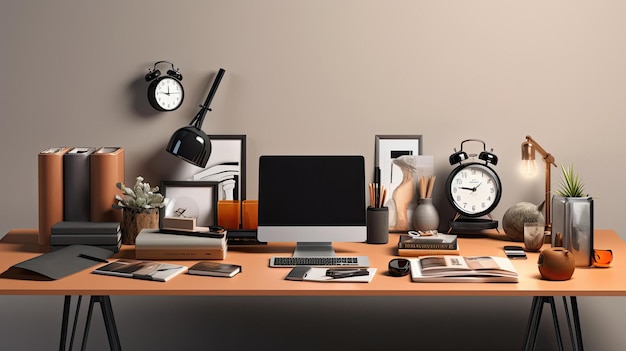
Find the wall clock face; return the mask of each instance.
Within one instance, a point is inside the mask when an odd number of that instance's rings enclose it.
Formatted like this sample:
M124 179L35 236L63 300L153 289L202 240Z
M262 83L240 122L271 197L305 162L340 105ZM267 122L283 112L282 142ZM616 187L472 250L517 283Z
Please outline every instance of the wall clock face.
M148 99L152 107L160 111L173 111L180 107L184 98L184 91L181 82L171 77L161 77L151 82L151 83L148 89Z
M491 212L497 205L501 196L501 183L499 178L495 172L489 167L483 164L477 163L469 163L458 167L454 169L448 178L446 185L446 194L450 202L459 214L469 217L477 217L485 215Z

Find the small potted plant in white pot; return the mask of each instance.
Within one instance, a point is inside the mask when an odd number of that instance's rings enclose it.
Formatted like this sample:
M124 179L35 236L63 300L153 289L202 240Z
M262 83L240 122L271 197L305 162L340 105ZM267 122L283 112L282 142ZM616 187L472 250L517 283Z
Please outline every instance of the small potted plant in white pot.
M159 209L166 205L167 200L159 191L158 186L152 188L149 183L145 182L143 177L137 176L135 184L133 188L128 187L123 183L117 183L116 186L122 191L122 195L115 195L118 202L114 207L123 210L122 231L122 243L128 245L134 245L136 237L141 230L145 228L159 228Z
M552 198L552 246L563 246L574 255L576 266L589 266L592 264L593 244L593 233L594 229L593 220L593 199L584 191L584 183L580 180L579 176L574 170L573 165L567 166L561 165L562 175L560 187Z

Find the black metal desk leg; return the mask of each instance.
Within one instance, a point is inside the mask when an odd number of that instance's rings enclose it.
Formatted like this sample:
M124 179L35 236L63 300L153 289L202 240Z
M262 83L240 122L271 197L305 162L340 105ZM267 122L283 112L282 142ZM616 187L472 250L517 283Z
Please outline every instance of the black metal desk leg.
M109 296L99 296L100 304L107 333L109 343L111 350L117 351L121 351L121 346L118 333L115 322L114 315L111 302Z
M95 303L100 303L103 318L106 330L110 348L113 351L121 351L121 345L114 318L114 314L109 296L91 296L85 328L81 350L85 350L87 343L90 325L93 312L93 307Z
M575 331L576 334L577 348L578 351L584 351L582 336L581 326L580 323L578 305L576 296L571 296L570 299L572 307L572 311L573 315Z
M524 348L525 351L530 351L535 349L536 339L540 320L542 312L542 306L541 297L535 296L532 301L530 313L525 335L525 339Z
M59 350L61 351L65 351L66 349L68 321L69 321L69 313L71 301L71 296L67 294L64 298L63 314L62 321L62 325L60 339L60 343Z

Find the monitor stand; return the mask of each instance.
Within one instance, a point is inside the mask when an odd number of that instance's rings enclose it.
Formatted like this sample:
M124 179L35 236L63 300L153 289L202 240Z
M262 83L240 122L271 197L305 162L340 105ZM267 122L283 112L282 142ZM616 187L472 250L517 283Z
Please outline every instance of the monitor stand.
M332 242L297 242L296 247L293 254L293 257L317 257L321 256L326 257L331 256L329 257L336 256L335 251L332 246Z

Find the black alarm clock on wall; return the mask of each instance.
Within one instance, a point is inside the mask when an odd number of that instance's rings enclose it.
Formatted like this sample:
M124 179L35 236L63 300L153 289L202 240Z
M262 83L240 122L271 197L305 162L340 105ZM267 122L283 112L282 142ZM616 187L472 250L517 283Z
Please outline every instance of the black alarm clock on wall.
M493 219L490 213L495 209L499 202L502 194L502 185L499 177L490 165L497 165L498 159L496 155L487 151L484 141L469 138L461 143L461 150L451 155L449 161L451 165L458 165L451 172L447 179L445 189L447 199L457 213L450 223L450 231L468 231L498 228L498 222ZM471 158L463 149L465 142L478 142L483 144L483 151L477 156L480 161L473 161L463 162ZM487 215L488 219L480 218Z
M181 82L183 77L179 71L171 62L165 61L159 61L154 64L154 68L145 76L145 80L150 83L147 93L148 100L151 106L158 111L173 111L177 109L181 106L184 99L184 90ZM167 76L161 76L161 72L157 69L157 65L162 64L171 64L171 68L167 72Z

